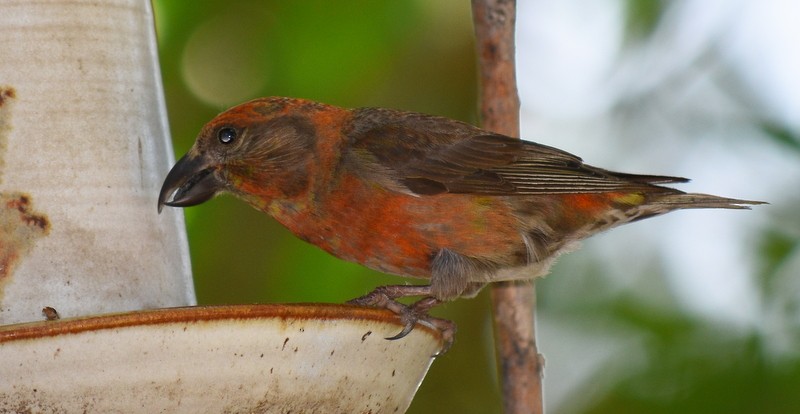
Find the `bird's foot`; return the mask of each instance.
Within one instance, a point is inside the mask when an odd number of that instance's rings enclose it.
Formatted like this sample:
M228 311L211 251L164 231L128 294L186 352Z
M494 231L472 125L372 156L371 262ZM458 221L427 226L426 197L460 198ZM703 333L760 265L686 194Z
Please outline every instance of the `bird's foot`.
M394 340L402 338L412 331L418 321L422 321L427 323L440 331L443 341L442 349L433 356L438 356L447 352L454 342L456 327L455 323L449 320L433 317L428 314L428 311L435 306L442 302L432 296L427 296L408 306L405 306L402 312L398 314L404 324L404 328L397 335L387 338L389 340Z
M398 285L380 286L368 294L346 302L354 305L388 309L398 315L404 325L403 329L396 335L385 339L390 340L395 340L403 338L411 332L418 321L423 321L440 331L443 341L443 349L433 356L443 355L451 347L455 337L456 325L451 321L428 315L428 311L442 302L430 295L430 286ZM411 305L405 305L395 299L407 296L425 296Z

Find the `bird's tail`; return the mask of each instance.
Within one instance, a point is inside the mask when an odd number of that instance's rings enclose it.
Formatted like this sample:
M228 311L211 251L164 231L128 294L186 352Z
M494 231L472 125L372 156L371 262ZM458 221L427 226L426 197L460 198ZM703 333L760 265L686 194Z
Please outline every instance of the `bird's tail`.
M752 205L768 204L766 202L728 198L705 194L697 193L671 193L662 195L652 201L652 204L661 206L669 210L686 209L716 208L731 209L750 209Z
M733 209L750 209L752 205L767 204L766 202L728 198L699 193L685 193L673 190L675 192L668 192L653 194L642 204L633 208L626 210L624 214L626 218L622 219L618 222L610 219L607 227L613 227L626 222L632 222L664 214L673 211L683 209L703 209L710 208Z

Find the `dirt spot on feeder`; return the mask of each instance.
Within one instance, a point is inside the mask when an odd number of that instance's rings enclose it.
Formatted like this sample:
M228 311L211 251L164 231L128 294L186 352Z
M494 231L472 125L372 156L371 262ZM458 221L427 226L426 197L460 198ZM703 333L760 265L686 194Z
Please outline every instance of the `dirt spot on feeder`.
M16 92L13 88L5 86L0 86L0 106L4 105L5 101L10 99L14 99L16 96Z
M42 313L44 317L45 317L47 321L52 321L60 319L60 316L55 308L48 306L47 306L42 309Z
M19 261L26 255L39 239L50 233L50 223L46 215L35 212L32 207L30 195L20 193L0 194L0 295L3 291L3 286L9 279Z
M12 128L11 125L11 109L13 101L16 99L16 92L14 88L8 86L0 85L0 176L1 178L5 166L4 162L8 139L8 136Z
M31 196L22 192L4 191L0 193L0 298L2 298L4 286L10 279L15 267L27 254L39 239L50 233L50 223L48 217L33 210ZM11 87L0 85L0 180L5 168L4 160L9 134L12 129L11 120L11 112L17 96L15 89Z

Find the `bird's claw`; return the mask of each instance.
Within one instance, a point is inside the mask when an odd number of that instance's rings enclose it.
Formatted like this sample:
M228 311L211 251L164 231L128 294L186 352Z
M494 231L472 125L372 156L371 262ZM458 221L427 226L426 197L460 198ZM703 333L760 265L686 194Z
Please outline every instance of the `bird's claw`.
M389 337L385 337L384 339L389 340L397 340L402 338L408 335L413 329L417 321L418 320L409 320L404 323L404 326L402 330L397 334L393 336Z
M429 316L427 313L429 309L439 303L439 301L432 297L426 297L408 306L400 304L402 307L399 312L395 312L400 316L401 320L404 324L404 328L396 335L384 339L391 340L396 340L404 337L412 331L417 322L421 320L426 322L430 319L436 319Z
M403 329L396 335L384 339L391 340L396 340L404 337L412 331L417 322L422 321L435 328L440 332L443 342L442 348L437 353L433 355L434 357L442 355L448 351L454 342L456 327L455 323L449 320L432 317L427 313L430 308L440 302L432 297L426 297L408 306L403 305L405 309L399 315L404 325ZM429 303L436 302L432 305Z
M431 308L441 303L438 299L431 296L427 296L410 305L406 305L396 301L397 297L416 295L421 293L426 294L428 292L420 292L420 286L382 286L366 295L346 302L354 305L388 309L400 317L404 327L398 334L384 339L391 340L400 339L408 335L414 328L419 321L425 322L440 331L443 341L443 347L435 356L443 355L453 344L457 325L451 321L430 316L428 312Z

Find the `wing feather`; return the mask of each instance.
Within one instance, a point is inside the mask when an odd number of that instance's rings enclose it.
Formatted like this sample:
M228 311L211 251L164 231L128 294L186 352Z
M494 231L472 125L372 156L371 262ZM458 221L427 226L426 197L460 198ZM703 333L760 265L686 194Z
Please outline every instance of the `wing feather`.
M350 166L368 178L393 188L404 188L417 195L439 194L444 192L482 194L489 195L591 193L654 189L654 184L685 182L684 178L677 177L616 173L584 164L581 158L556 148L488 132L462 122L415 113L400 112L383 109L366 108L355 110L352 127L349 132L349 151L345 156Z

